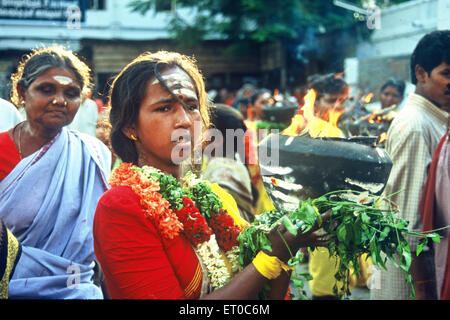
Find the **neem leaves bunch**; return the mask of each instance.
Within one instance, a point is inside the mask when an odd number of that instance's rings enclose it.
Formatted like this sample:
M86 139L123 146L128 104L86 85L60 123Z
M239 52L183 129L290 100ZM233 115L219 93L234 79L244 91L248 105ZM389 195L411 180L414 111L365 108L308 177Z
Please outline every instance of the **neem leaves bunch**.
M240 243L240 260L243 265L248 265L260 250L264 249L271 251L271 245L267 235L275 226L282 223L291 234L306 233L317 224L322 227L329 237L327 248L330 254L338 257L339 265L334 278L344 284L339 288L335 284L334 291L335 295L342 291L346 295L350 295L348 284L351 266L356 274L360 273L358 259L365 254L372 258L372 265L386 269L386 260L391 260L395 266L404 270L406 281L411 287L413 298L414 294L413 280L409 272L412 258L408 242L404 239L406 234L422 238L417 250L418 255L429 237L434 241L439 241L439 235L435 233L424 233L408 231L408 221L401 219L398 215L398 210L388 197L383 197L372 195L367 192L360 192L349 190L342 190L328 193L318 198L301 201L297 209L293 211L272 211L259 215L251 225L243 230L238 239ZM293 275L292 281L295 287L299 288L302 294L299 298L304 298L305 292L303 288L304 280L311 280L311 276L307 273ZM302 262L303 254L299 251L294 256L292 252L288 265L295 266ZM331 210L330 219L322 223L321 214ZM311 251L315 248L307 248Z

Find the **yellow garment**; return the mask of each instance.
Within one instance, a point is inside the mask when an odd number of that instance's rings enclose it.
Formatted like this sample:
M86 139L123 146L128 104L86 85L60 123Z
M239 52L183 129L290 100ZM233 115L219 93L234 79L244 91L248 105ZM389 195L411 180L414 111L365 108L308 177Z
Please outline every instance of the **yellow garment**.
M333 290L334 285L338 282L338 291L343 285L342 281L337 282L334 276L338 269L338 259L335 255L330 257L328 249L323 247L319 247L310 253L309 262L309 273L312 275L313 279L309 281L309 284L311 292L314 296L325 296L334 295ZM353 273L353 268L350 268L349 290L351 290L357 286L365 286L370 275L368 274L371 264L372 266L371 259L366 259L367 255L363 255L359 260L360 272L360 277ZM342 295L344 292L340 292Z
M249 225L247 221L241 217L236 203L233 197L228 193L221 187L216 183L211 183L207 181L206 180L207 183L210 187L213 192L218 195L221 200L223 204L223 209L226 209L228 213L234 220L235 224L242 228L247 225Z
M260 174L259 167L253 165L249 167L249 172L252 179L252 183L258 192L258 198L256 202L254 210L254 214L257 215L273 210L276 210L269 196L266 191Z
M209 181L205 181L211 189L211 191L215 193L221 200L223 205L223 209L226 209L229 215L234 219L234 223L240 227L241 229L245 226L249 224L246 220L242 218L240 214L236 203L233 197L229 194L221 187L216 183L210 183ZM228 271L232 274L232 270L230 262L223 251L224 250L220 250L220 253L227 267Z
M6 231L6 237L0 242L3 245L5 244L1 242L3 241L7 242L6 247L6 252L1 252L2 255L5 254L7 255L6 260L6 265L4 270L0 270L0 275L3 275L0 279L0 299L7 299L9 290L9 282L13 272L16 264L21 254L21 248L20 244L13 234L5 227L4 232ZM0 236L2 236L1 231Z
M270 256L266 254L262 251L260 251L253 260L252 262L254 266L258 271L262 275L267 279L271 280L278 278L282 270L288 271L292 271L296 270L292 267L290 267L283 262L276 256Z

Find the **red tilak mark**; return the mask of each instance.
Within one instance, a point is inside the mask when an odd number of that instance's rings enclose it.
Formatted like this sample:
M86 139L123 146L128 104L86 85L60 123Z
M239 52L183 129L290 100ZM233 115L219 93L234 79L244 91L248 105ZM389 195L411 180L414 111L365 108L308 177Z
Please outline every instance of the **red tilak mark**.
M26 279L24 287L25 285L26 287L28 279Z

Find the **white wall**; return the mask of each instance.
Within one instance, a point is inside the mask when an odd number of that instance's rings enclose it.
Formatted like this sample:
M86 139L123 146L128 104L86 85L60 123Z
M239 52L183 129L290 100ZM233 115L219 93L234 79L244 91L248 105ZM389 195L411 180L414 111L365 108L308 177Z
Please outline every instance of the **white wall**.
M144 16L139 13L132 13L127 6L128 0L106 0L106 10L87 10L85 22L77 25L74 21L62 22L33 21L19 20L0 20L0 50L11 49L31 49L42 44L63 43L75 50L79 50L79 40L84 38L95 39L147 40L156 39L167 39L169 36L167 29L170 13L162 13L156 14L149 12ZM191 11L184 9L178 9L178 13L187 19L191 18L196 14Z
M374 31L371 38L371 42L374 50L374 56L394 56L407 54L411 53L422 36L432 31L446 29L450 29L450 0L414 0L381 10L381 28Z

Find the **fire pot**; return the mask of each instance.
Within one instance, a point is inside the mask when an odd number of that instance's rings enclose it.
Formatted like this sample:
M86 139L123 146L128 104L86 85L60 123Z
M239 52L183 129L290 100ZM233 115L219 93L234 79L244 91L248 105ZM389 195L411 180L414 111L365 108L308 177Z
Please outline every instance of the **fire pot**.
M373 194L378 195L382 193L392 168L392 162L385 150L376 146L377 137L329 138L292 137L279 134L270 134L259 144L260 168L265 188L274 205L278 210L282 209L291 210L295 209L300 201L309 198L316 198L330 191L345 190L367 191Z

